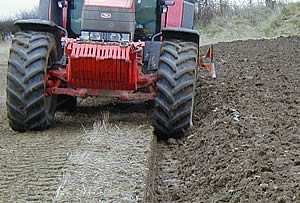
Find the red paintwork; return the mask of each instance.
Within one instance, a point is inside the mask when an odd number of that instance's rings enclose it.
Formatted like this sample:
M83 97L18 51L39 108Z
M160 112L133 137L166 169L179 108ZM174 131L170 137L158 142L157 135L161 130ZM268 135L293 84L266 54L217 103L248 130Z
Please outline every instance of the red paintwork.
M52 4L52 1L50 1L48 11L48 20L51 20L51 14L52 6L51 8Z
M65 68L60 68L57 70L48 71L46 79L47 88L46 95L57 94L61 94L80 97L95 96L100 96L117 98L121 100L154 100L156 96L156 84L158 78L156 74L144 74L140 71L143 66L142 61L144 42L134 42L124 45L116 43L86 42L80 42L73 39L68 39L66 53L69 57L69 62ZM144 91L146 87L149 90L145 92L143 91L139 92L142 88Z
M142 55L144 43L131 42L126 47L115 43L87 43L79 42L73 39L68 39L67 48L67 54L69 57L69 62L66 68L60 68L57 70L48 71L46 79L47 88L46 95L57 94L62 94L79 97L96 96L113 97L122 100L154 100L156 96L156 87L155 85L158 80L157 75L153 74L143 74L140 70L143 65L140 59ZM143 91L139 92L142 88L144 91L146 87L149 90L145 92Z
M183 14L184 6L184 0L175 0L175 5L173 6L169 6L168 9L167 17L167 21L165 24L165 18L163 13L162 26L165 27L182 27Z
M63 16L63 26L66 30L67 28L67 24L68 10L68 1L66 0L64 0Z
M137 61L136 50L134 43L123 46L117 45L114 43L83 43L72 41L67 44L67 54L69 57L69 62L67 66L67 76L68 84L77 88L107 89L116 90L137 90L138 75L139 69Z
M54 71L48 71L46 77L46 87L49 88L56 88L60 86L62 82L63 81L59 78L57 78L55 73L52 72ZM46 94L47 96L51 94L50 92L46 91Z
M53 94L60 95L58 94L80 97L96 96L109 97L117 98L124 101L131 100L154 100L156 96L156 90L155 85L158 80L157 76L150 74L146 75L140 74L138 84L138 89L145 88L149 87L149 92L140 92L124 90L115 90L95 89L68 87L62 88L60 86L62 82L67 83L66 69L60 69L56 71L49 71L46 78L47 80L47 87L46 94L47 96Z
M200 57L199 62L199 66L206 69L211 73L212 69L212 64L214 60L213 55L214 57L213 50L213 46L212 44L210 48L209 48L204 56Z
M99 7L118 8L131 8L133 9L135 4L135 0L85 0L84 6L95 6Z
M211 74L213 78L216 78L216 73L214 61L214 48L212 44L204 56L200 57L199 62L199 67L201 67L207 69L207 71Z
M47 72L48 77L51 76L49 77L56 78L58 80L62 81L63 82L67 82L67 73L66 69L59 69L57 70L51 70ZM52 87L54 86L49 86ZM49 78L48 79L49 81Z
M57 70L47 72L46 82L47 86L46 95L54 94L59 95L59 94L80 97L96 96L111 97L119 99L124 101L131 100L154 100L157 95L156 88L156 84L159 79L156 74L148 74L144 75L142 72L139 72L137 83L137 91L133 90L112 89L90 88L81 88L78 86L70 86L68 75L70 66L68 64L67 69L61 68ZM214 67L213 56L213 45L208 50L205 56L201 57L199 61L199 66L205 68L212 73ZM81 68L78 73L82 76L89 76L89 74L97 75L99 68L94 69L93 73L86 72L87 68ZM70 39L70 43L66 52L70 55L72 51L69 46L73 43L73 45L76 40ZM97 81L101 83L103 82L109 84L116 83L119 81L106 81L104 78L103 81ZM141 45L144 46L144 43L141 44L137 43L132 43L133 47L137 47ZM92 44L80 44L86 47L83 48L89 47ZM138 91L143 89L148 88L149 92ZM109 70L115 70L113 64ZM136 52L142 54L137 48ZM112 73L111 72L105 73L109 75ZM138 65L143 66L143 63ZM140 57L140 55L138 54L136 56ZM63 87L60 86L64 83ZM108 46L106 45L100 45L103 46Z

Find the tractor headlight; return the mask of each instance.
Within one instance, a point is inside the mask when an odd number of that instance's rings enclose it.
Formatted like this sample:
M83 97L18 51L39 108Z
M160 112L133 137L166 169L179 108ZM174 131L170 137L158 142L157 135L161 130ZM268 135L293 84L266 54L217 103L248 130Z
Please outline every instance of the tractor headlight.
M103 33L97 32L91 32L90 35L90 40L97 41L103 40L102 39L101 34Z
M92 32L82 31L81 34L80 39L83 40L101 41L105 41L120 42L129 42L131 38L131 37L130 33L118 33L100 32Z
M130 40L130 34L128 33L107 33L107 41L119 42L120 41L125 42L129 42Z
M117 33L111 33L109 37L110 41L112 41L116 42L121 41L121 34Z
M80 39L83 40L90 40L90 34L91 33L87 32L82 31L81 34L81 35Z
M128 33L111 33L111 37L110 35L111 41L116 41L129 42L130 40L130 34Z
M124 34L121 34L121 38L123 42L129 42L130 40L130 34L128 33Z

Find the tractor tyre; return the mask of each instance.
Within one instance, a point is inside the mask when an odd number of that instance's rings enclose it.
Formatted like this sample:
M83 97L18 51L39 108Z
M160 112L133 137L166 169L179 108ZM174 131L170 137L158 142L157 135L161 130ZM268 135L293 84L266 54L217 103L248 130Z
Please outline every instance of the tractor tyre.
M57 100L57 105L56 109L57 111L66 112L75 112L77 107L77 98L72 96L66 95L58 95Z
M198 50L198 46L196 43L176 40L171 40L167 41L164 41L162 45L160 60L158 71L159 80L157 84L157 89L158 95L155 100L155 108L153 116L153 124L155 133L159 139L178 138L182 137L185 131L189 129L192 125L192 120L194 100L194 91L197 73Z
M54 116L56 108L56 103L57 95L52 95L46 96L46 85L47 70L51 69L52 65L50 65L58 60L57 51L54 35L49 33L37 32L20 32L15 34L15 38L13 40L8 63L7 82L7 112L10 126L13 130L21 132L32 130L44 130L50 127L54 122Z

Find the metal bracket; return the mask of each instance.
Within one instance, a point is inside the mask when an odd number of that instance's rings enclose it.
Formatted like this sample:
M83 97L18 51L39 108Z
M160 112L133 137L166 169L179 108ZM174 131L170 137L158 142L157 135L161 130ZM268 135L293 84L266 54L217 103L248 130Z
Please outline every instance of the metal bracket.
M213 79L216 79L217 75L216 77L216 70L214 60L214 49L213 45L211 45L207 52L204 56L200 57L199 64L199 66L208 70L208 71L211 75Z

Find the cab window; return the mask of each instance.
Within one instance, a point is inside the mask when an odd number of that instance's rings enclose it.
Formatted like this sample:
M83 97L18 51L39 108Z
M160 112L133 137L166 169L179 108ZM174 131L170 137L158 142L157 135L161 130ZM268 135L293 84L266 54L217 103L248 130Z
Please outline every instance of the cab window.
M81 25L82 11L84 0L71 0L70 3L69 8L68 25L69 31L71 35L71 37L76 37L80 36L81 29Z
M151 38L152 35L156 34L157 30L157 0L136 0L136 32L143 32L146 38Z

